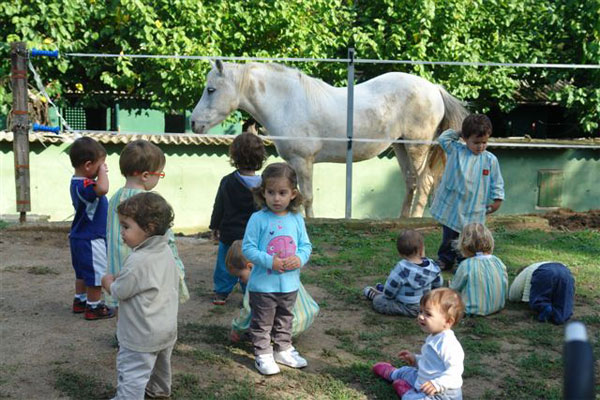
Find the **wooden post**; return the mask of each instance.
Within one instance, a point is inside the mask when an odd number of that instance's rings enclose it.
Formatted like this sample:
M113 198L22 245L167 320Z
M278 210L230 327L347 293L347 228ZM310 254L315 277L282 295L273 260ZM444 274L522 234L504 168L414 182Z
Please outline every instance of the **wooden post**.
M15 168L16 198L16 209L20 214L19 221L22 223L26 222L26 212L31 211L30 194L29 153L29 148L28 135L29 129L27 83L27 64L28 54L25 42L11 42L11 57L12 65L11 74L13 101L12 116L13 147Z

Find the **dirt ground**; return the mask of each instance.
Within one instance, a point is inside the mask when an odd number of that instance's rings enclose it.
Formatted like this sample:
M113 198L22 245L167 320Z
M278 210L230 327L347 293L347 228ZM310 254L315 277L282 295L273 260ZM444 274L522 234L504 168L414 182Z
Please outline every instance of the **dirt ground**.
M600 229L600 209L596 210L591 210L586 213L580 213L567 209L561 209L547 213L541 216L547 219L552 228L573 231L578 230L589 229L596 230Z
M74 288L74 278L70 260L67 226L39 227L28 230L2 229L0 235L0 398L29 399L50 399L65 398L65 394L56 389L57 370L78 371L82 374L95 377L101 384L116 386L114 334L117 320L86 321L81 314L72 314L70 310ZM225 307L216 311L211 302L212 275L217 248L211 241L197 235L193 237L179 237L177 242L180 254L186 266L188 283L192 299L180 307L179 327L189 323L206 323L229 326L232 317L236 315L241 299L241 294L235 291ZM334 338L324 332L330 327L352 330L359 318L351 310L343 315L323 308L313 328L299 338L296 344L310 361L307 373L317 373L330 362L322 356L324 349L335 346ZM563 229L600 228L600 211L583 214L561 211L547 215L550 225ZM254 371L250 354L241 354L236 368L240 368L238 375L249 377L259 385L263 378ZM315 286L306 285L308 290L318 302L331 301L323 290ZM181 373L190 369L183 357L173 357L174 373ZM207 379L219 380L218 372L207 373Z

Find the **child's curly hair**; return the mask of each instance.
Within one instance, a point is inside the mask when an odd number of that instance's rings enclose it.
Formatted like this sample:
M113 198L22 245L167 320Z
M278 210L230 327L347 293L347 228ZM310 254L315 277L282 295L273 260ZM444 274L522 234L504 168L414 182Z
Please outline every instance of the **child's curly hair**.
M133 196L119 204L117 208L117 213L123 216L132 218L141 228L151 236L158 235L164 235L171 226L174 218L174 213L172 208L162 196L154 192L144 192Z
M465 257L470 257L479 252L489 254L493 253L494 245L494 240L492 234L487 227L479 223L471 223L464 227L457 241L456 247Z
M156 145L146 140L140 139L128 143L123 149L120 155L119 163L121 174L126 177L142 173L146 171L153 172L161 172L158 170L166 164L166 159L162 150Z
M237 169L257 171L261 169L263 164L267 157L266 149L262 140L259 136L251 133L242 133L235 138L230 146L229 151L230 161L231 165Z
M75 140L69 151L69 155L72 166L75 168L79 167L89 161L94 163L103 157L106 157L107 153L104 147L98 142L92 138L83 136Z
M452 319L453 321L452 327L459 323L463 316L465 308L465 306L460 294L455 290L448 288L437 288L426 293L420 300L420 306L423 308L429 305L439 307L439 309L447 319Z
M461 136L466 139L472 136L481 137L485 136L490 137L492 134L492 124L490 119L486 115L482 114L469 114L463 121L461 131Z
M290 201L287 210L293 212L297 212L303 203L303 197L298 188L297 177L295 170L288 164L284 162L270 164L266 167L261 176L262 181L260 185L252 190L254 196L254 200L258 207L262 208L266 207L266 201L264 194L268 181L275 178L286 178L290 185L290 189L295 190L296 194L295 198Z
M424 247L424 239L423 235L419 232L414 230L404 230L399 233L397 238L396 243L398 253L402 256L409 257L415 255L421 255L422 251Z
M249 261L244 256L242 250L242 240L235 240L231 245L226 255L225 262L228 272L232 275L236 276L239 271L242 271L248 268Z

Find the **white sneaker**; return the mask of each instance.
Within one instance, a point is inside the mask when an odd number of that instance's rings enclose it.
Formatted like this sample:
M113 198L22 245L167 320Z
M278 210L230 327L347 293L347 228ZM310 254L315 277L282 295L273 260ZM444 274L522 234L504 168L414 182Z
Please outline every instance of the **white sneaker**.
M276 364L274 359L273 354L262 354L255 357L255 367L261 374L266 375L272 375L280 373L280 367Z
M274 360L278 363L294 368L302 368L307 366L307 360L301 357L294 347L290 347L290 348L284 351L274 353Z

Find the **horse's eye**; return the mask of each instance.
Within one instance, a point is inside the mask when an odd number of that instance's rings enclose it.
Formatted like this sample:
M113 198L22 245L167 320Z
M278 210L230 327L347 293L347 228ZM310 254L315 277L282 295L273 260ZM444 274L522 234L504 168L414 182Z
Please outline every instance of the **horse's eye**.
M208 93L211 94L216 91L216 89L212 87L208 87L207 90Z

